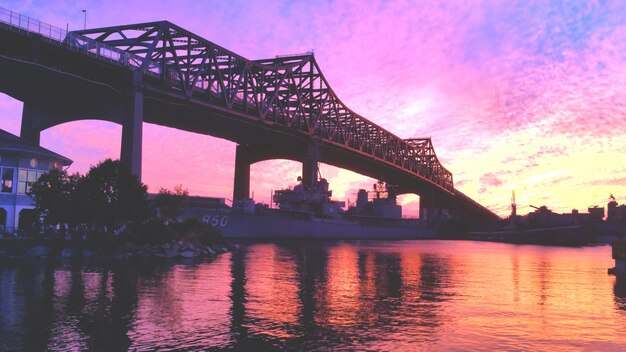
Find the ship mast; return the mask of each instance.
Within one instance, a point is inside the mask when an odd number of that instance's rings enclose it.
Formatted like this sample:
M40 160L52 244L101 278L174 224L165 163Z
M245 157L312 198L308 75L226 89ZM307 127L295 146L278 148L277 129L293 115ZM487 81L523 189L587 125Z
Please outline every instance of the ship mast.
M512 193L511 206L511 216L512 218L516 216L516 203L515 196L515 192L513 189Z

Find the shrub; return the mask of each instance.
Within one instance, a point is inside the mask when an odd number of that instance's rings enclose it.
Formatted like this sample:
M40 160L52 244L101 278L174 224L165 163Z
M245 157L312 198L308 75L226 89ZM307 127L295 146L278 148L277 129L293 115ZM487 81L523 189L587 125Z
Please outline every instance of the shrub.
M175 239L175 235L173 230L169 227L165 225L160 221L156 219L150 219L137 228L135 236L137 242L144 244L160 244L164 243L169 242Z
M216 244L222 244L223 242L222 234L220 230L211 226L211 225L202 223L195 218L191 218L180 224L180 232L182 236L182 240L189 243L199 243L206 246Z

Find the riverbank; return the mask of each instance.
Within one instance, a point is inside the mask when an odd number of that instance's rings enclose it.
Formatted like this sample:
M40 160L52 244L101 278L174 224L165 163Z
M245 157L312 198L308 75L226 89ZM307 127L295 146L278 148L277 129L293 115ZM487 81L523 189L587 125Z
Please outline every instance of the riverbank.
M222 253L234 250L238 247L226 242L206 245L198 243L179 241L170 241L158 244L145 244L117 241L79 240L45 239L27 238L25 239L0 239L0 258L11 259L34 258L59 258L63 259L76 258L128 259L157 258L169 259L182 258L188 259L192 258L199 259L210 258Z
M237 248L224 240L220 231L210 225L193 220L166 225L157 220L151 220L138 225L121 226L116 230L106 231L106 229L81 227L73 232L43 231L33 232L25 236L0 238L0 258L47 258L51 257L62 258L95 258L120 259L161 258L170 259L177 258L196 259L209 258L221 253Z

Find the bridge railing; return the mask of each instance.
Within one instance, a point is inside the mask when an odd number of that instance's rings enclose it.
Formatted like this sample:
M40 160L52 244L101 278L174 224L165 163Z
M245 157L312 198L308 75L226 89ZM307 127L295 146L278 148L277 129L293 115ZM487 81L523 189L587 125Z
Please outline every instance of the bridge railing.
M42 39L55 44L68 46L73 49L123 66L137 68L141 66L144 60L142 57L114 47L112 47L92 39L60 28L15 12L0 7L0 22L8 25L11 30L33 33L41 35ZM146 72L158 75L161 68L153 64L146 68Z
M21 30L42 35L45 38L58 42L62 42L65 38L68 32L62 29L40 21L18 13L2 8L0 8L0 22L7 24L13 29Z

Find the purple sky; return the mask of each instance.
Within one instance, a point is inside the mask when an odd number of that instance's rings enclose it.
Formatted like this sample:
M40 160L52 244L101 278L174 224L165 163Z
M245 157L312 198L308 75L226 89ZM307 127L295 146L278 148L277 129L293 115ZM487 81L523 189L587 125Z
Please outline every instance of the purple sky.
M274 1L75 1L4 1L0 6L63 28L83 29L83 9L87 9L87 28L160 20L168 20L248 58L255 59L312 51L334 91L351 109L402 137L431 137L441 162L453 173L456 187L501 215L509 213L511 191L515 189L520 213L531 210L528 205L545 205L560 212L595 204L604 205L611 192L624 204L626 192L626 1L605 1L553 2L547 1ZM144 125L144 180L153 192L182 183L193 194L231 197L235 145L229 142L152 125ZM83 172L104 157L118 157L121 127L108 122L82 121L54 127L42 133L42 145L76 160L70 170ZM268 201L271 190L295 184L300 165L286 161L272 161L253 165L252 186L257 200ZM369 188L373 180L324 165L322 171L338 199L353 198L357 188ZM18 134L22 103L0 94L0 128ZM405 204L417 198L406 197Z

